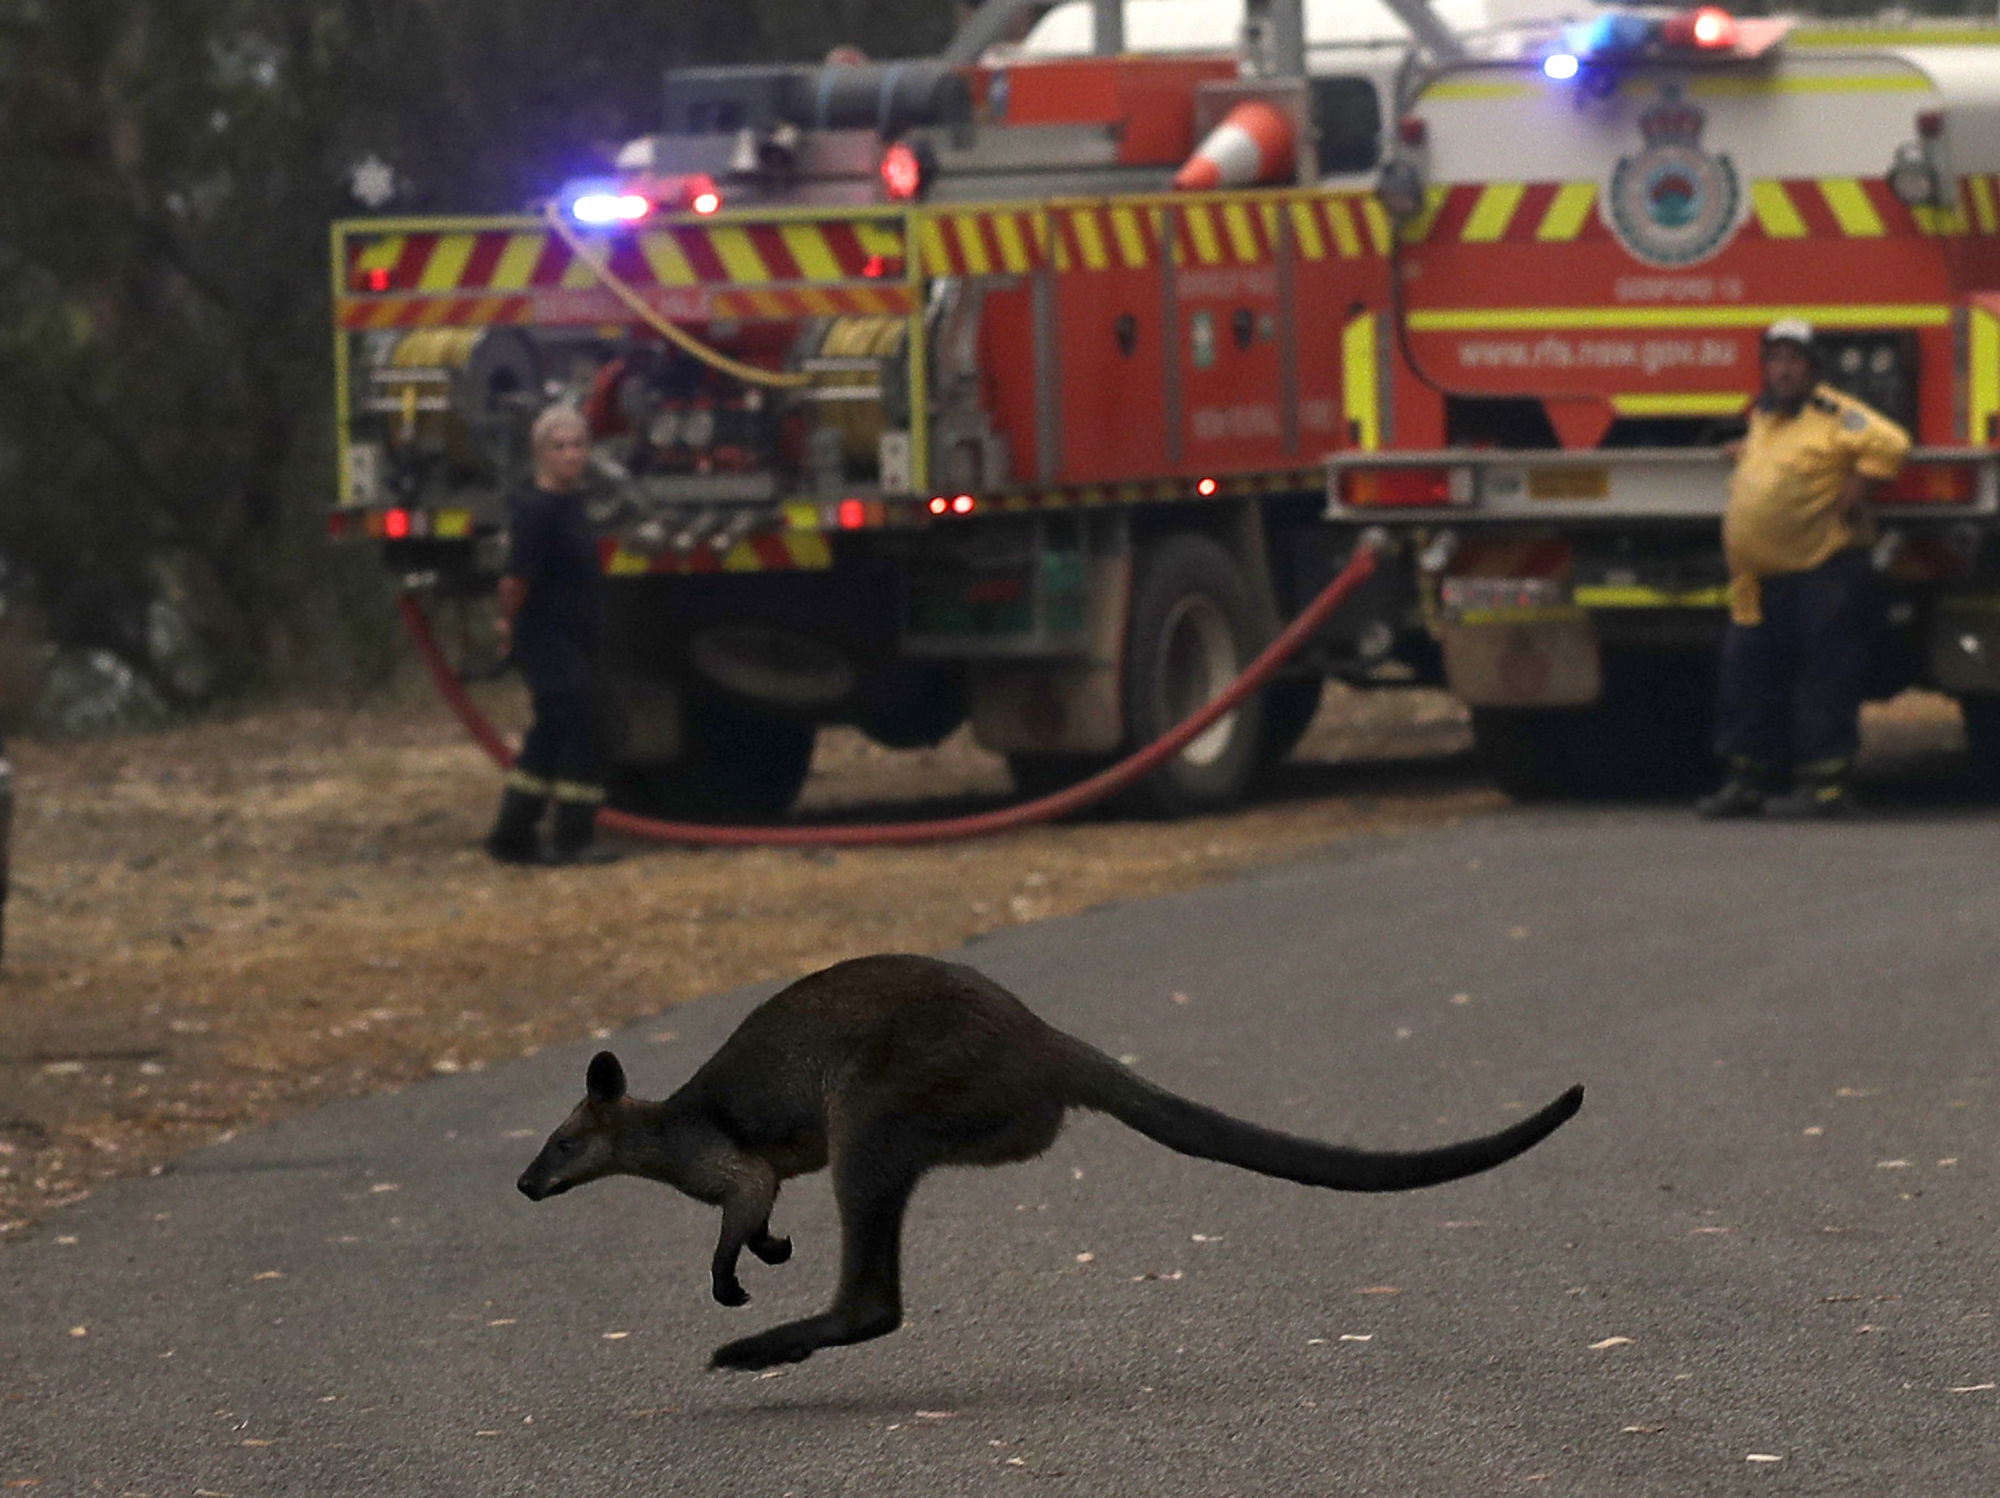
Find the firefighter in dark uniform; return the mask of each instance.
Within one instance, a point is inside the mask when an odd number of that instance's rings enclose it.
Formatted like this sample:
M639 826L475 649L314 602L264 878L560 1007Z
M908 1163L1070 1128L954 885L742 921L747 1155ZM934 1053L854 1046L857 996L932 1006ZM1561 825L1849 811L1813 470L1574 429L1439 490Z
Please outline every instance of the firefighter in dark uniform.
M588 521L581 492L591 450L587 423L573 407L555 405L538 416L531 433L533 482L510 497L510 551L498 591L498 646L527 679L534 716L507 782L498 816L485 846L502 862L567 864L606 861L608 855L592 846L596 812L603 800L601 760L595 712L595 660L599 627L601 571L596 540ZM537 829L551 800L554 808L549 852L543 855Z
M1774 322L1762 338L1763 389L1737 453L1723 522L1731 617L1722 650L1716 745L1728 771L1722 787L1697 805L1710 818L1753 816L1833 817L1851 810L1850 776L1859 745L1859 716L1875 596L1870 553L1877 535L1867 502L1878 487L1896 476L1910 445L1909 433L1862 402L1820 381L1813 327L1801 319ZM1777 793L1788 769L1791 789Z

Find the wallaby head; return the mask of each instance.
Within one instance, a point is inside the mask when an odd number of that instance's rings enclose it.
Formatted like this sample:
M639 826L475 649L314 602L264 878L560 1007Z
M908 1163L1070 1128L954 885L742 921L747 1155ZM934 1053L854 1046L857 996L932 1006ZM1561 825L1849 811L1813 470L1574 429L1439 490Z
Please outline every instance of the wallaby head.
M630 1105L624 1069L615 1054L603 1050L590 1061L586 1076L587 1095L551 1134L542 1149L518 1179L518 1189L531 1200L539 1201L625 1169L619 1161L618 1143Z

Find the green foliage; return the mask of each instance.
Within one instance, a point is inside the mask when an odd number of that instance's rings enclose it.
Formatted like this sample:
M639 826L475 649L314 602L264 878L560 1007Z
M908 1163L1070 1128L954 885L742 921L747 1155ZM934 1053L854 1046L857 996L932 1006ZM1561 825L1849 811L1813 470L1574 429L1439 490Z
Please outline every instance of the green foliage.
M0 397L0 546L38 573L59 621L110 597L142 598L161 554L193 555L219 584L205 611L234 683L332 669L329 623L369 589L340 568L373 564L358 554L328 555L318 540L332 481L327 224L357 210L347 191L352 166L372 153L396 169L400 211L506 211L594 164L603 148L643 132L655 117L662 71L673 64L815 54L848 39L884 56L934 49L950 30L945 0L141 0L0 0Z

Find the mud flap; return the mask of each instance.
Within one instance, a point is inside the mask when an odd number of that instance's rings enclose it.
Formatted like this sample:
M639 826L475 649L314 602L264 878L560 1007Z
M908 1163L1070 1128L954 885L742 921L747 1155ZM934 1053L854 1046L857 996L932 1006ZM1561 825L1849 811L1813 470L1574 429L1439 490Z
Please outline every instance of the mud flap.
M1601 652L1594 624L1585 612L1565 610L1539 617L1527 615L1447 623L1439 631L1449 691L1470 707L1555 707L1587 705L1598 700L1603 690Z

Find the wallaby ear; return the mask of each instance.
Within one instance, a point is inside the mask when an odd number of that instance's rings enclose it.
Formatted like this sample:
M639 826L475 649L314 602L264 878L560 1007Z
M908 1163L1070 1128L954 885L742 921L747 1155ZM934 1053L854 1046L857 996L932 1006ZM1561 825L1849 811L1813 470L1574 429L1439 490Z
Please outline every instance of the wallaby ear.
M589 1063L586 1079L588 1094L592 1101L601 1102L615 1101L625 1096L627 1091L627 1080L622 1065L614 1054L608 1051L601 1051Z

